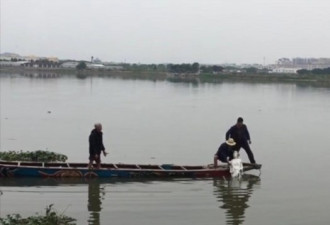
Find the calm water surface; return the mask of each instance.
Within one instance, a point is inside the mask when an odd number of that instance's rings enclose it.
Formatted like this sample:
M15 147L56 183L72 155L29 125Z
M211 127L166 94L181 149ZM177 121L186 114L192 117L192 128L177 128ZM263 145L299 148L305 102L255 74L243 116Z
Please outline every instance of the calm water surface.
M78 219L78 224L221 224L329 224L330 193L328 189L330 182L327 167L330 157L329 132L330 122L330 89L296 85L271 83L267 84L239 83L206 84L174 83L167 81L129 80L96 77L83 79L65 76L59 78L45 79L30 78L17 75L0 74L1 150L49 150L65 154L74 162L87 161L88 153L87 138L95 122L102 122L104 130L104 141L109 155L103 162L146 163L209 164L219 144L224 141L225 133L239 115L243 117L250 131L252 142L251 147L258 162L264 164L260 175L256 170L241 181L209 180L130 181L92 180L49 180L43 181L30 179L0 180L0 216L16 212L26 216L41 211L52 202L59 211ZM248 159L243 149L241 155L243 159Z

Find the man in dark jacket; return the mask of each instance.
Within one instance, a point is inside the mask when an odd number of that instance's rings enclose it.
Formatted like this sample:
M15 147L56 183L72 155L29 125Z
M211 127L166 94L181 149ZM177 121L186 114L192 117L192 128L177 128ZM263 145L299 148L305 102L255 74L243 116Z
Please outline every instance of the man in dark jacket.
M93 161L95 161L99 170L101 162L100 156L101 158L101 153L102 151L105 157L108 154L105 152L105 148L103 144L103 140L102 125L99 123L98 123L93 126L95 127L91 132L91 133L89 137L89 168L92 168L93 164Z
M214 156L214 168L217 168L218 164L218 160L219 160L224 163L229 163L233 158L233 149L236 144L234 140L235 139L229 138L226 142L222 143L218 149L218 150Z
M229 129L226 133L226 140L230 139L228 138L233 138L236 143L235 147L233 148L238 151L239 151L241 147L245 150L251 163L256 163L254 157L252 150L250 148L249 144L251 144L250 135L246 125L244 124L243 123L243 118L239 117L237 120L237 123Z

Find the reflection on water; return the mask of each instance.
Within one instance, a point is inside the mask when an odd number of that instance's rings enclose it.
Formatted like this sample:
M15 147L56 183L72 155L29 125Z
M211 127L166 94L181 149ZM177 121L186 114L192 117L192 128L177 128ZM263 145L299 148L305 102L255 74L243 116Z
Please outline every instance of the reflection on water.
M103 197L105 194L105 192L101 192L100 186L100 182L96 179L94 179L88 181L88 203L87 205L89 213L90 213L88 221L88 224L95 225L100 225L100 213L102 208L101 206Z
M46 72L25 72L21 74L22 76L32 78L57 78L61 77L61 74L59 73L54 72L50 72L44 71Z
M44 179L36 178L9 178L7 179L0 179L0 187L36 187L59 186L63 186L70 185L68 186L83 185L88 184L88 197L87 208L89 213L88 224L93 225L100 225L100 213L102 209L101 205L105 195L105 191L99 184L109 183L109 181L101 179L93 179L71 178L60 179L48 178ZM1 189L0 191L0 197L1 195Z
M117 188L123 184L129 184L123 189L128 192L127 187L132 187L130 183L138 182L142 184L148 184L150 180L124 180L120 179L116 180L102 179L86 179L82 178L48 179L32 178L12 179L0 179L0 187L8 187L3 189L11 193L11 187L23 187L23 189L13 189L19 193L27 191L25 187L32 187L25 193L33 197L37 193L47 193L54 198L61 196L61 198L71 198L71 193L82 193L83 195L72 196L72 201L80 202L79 206L81 211L86 212L86 208L88 212L85 218L80 218L80 224L98 225L102 224L101 215L102 212L103 223L104 225L104 218L114 217L120 218L124 215L120 213L127 209L125 205L117 207L116 202L116 197L111 201L114 207L110 210L108 201L105 201L105 195L112 192L108 188L113 185ZM241 180L212 179L205 182L213 182L213 194L219 204L220 212L222 215L224 210L224 216L220 216L227 222L225 224L223 220L221 224L232 225L237 225L244 224L246 217L246 209L250 207L249 200L254 190L258 189L260 185L260 178L257 176L245 174ZM162 180L162 182L150 183L152 187L146 189L146 192L153 189L155 184L160 184L165 185L166 189L178 187L174 185L186 185L185 180ZM154 211L161 213L169 213L163 207ZM107 211L118 212L111 215L104 211L105 206ZM172 200L170 200L164 205L169 204L165 208L170 205L173 206ZM143 201L140 203L147 205L151 203ZM146 196L141 194L136 200L141 200L141 196ZM159 198L164 200L165 194ZM169 192L171 195L176 193ZM139 187L145 188L145 185ZM159 207L155 201L156 207ZM20 200L18 196L16 200ZM81 197L84 199L76 199ZM74 218L79 219L79 216ZM193 192L189 194L194 194L194 190ZM146 211L148 212L148 206Z
M226 225L236 225L243 224L245 217L245 211L249 206L248 201L252 194L253 193L254 185L260 185L260 177L252 175L244 174L241 180L236 179L228 180L220 179L222 180L214 180L214 193L217 199L220 203L220 208L224 209L226 214Z
M74 178L76 177L68 178L70 177L64 178L54 178L48 177L50 178L45 178L39 179L41 178L27 177L21 177L19 178L4 178L0 179L0 186L15 187L33 187L54 186L72 186L86 183L86 179L82 178Z

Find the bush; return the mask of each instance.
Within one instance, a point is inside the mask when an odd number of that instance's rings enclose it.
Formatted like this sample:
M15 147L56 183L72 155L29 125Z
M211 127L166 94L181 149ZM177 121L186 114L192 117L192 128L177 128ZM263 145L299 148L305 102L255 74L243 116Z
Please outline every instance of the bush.
M65 155L47 151L39 150L31 152L29 151L23 152L22 150L20 151L12 151L0 152L0 159L8 161L26 161L45 162L64 162L69 158Z
M8 215L4 218L0 218L0 223L3 225L75 225L76 223L75 224L76 219L67 216L62 214L58 214L53 208L53 203L45 208L46 212L44 216L36 214L36 215L25 218L22 218L21 215L17 214Z

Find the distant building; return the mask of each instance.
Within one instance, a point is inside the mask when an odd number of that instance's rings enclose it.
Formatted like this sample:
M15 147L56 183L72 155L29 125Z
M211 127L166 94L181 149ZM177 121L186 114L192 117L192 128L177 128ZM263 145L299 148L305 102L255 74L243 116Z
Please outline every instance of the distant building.
M79 63L80 62L72 61L66 61L68 62L64 62L61 64L60 65L61 68L76 68L76 67Z
M25 64L25 63L29 63L26 61L0 61L0 66L13 67L19 67Z
M124 69L123 66L117 65L106 65L104 68L108 70L123 70Z
M24 58L19 55L15 53L4 53L0 54L0 60L3 61L12 61L12 59L16 59L17 62L17 60L22 61L24 61Z
M330 58L303 58L297 57L295 58L290 59L288 58L280 58L277 62L277 67L282 68L295 68L312 70L313 69L319 68L321 69L330 67Z
M106 67L102 64L96 63L88 63L86 64L87 68L94 69L104 68Z
M292 74L296 74L297 72L300 68L289 68L279 67L277 68L273 68L272 71L271 69L269 73L281 73Z
M92 62L98 64L102 64L102 62L99 58L95 58Z
M60 64L58 62L50 61L46 59L41 59L43 60L38 60L34 61L34 60L27 61L20 65L23 67L30 68L39 68L50 69L59 68Z
M288 58L281 58L277 60L277 65L282 66L292 66L293 65L292 61Z
M36 56L32 55L28 55L30 56L25 56L24 59L28 61L36 61L40 59L41 57Z
M53 62L59 62L59 59L56 57L46 57L47 60Z

